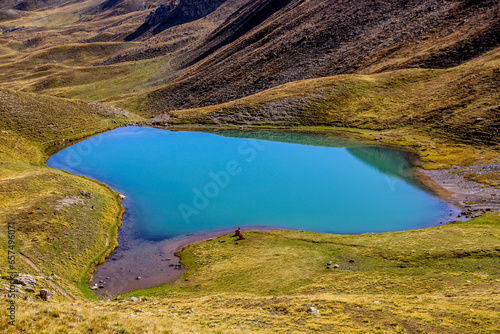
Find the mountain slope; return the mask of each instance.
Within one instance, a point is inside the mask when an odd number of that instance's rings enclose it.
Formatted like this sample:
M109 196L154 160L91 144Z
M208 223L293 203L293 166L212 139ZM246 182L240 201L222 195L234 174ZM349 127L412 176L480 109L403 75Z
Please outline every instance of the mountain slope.
M395 1L390 4L383 1L284 1L258 0L243 7L206 38L189 49L183 50L175 60L187 68L161 88L147 95L144 109L153 114L158 110L187 108L224 102L291 81L349 73L361 73L365 74L410 67L446 68L457 65L499 46L499 7L496 1ZM266 18L262 23L258 22L261 18Z

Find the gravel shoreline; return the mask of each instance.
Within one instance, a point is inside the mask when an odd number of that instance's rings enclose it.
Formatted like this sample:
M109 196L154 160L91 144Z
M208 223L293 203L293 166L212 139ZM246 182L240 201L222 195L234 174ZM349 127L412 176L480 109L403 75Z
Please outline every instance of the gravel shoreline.
M463 210L456 218L471 218L479 216L488 211L495 211L500 210L500 185L494 186L474 181L468 176L477 174L478 176L487 173L500 172L500 163L492 163L488 164L479 164L467 166L454 166L450 169L430 170L421 170L417 173L424 184L434 191L434 193L449 203L455 205Z

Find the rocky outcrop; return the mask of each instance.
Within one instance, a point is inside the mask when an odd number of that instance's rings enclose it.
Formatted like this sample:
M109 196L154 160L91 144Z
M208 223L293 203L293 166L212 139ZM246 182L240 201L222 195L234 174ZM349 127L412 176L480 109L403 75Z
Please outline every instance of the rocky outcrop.
M36 285L36 280L33 276L26 274L21 274L21 275L15 278L14 280L14 284L19 284L25 286L31 287L35 287Z
M215 10L227 0L170 0L169 2L161 5L150 13L146 18L144 23L133 33L126 38L128 41L136 39L148 31L154 34L158 33L173 26L196 20L209 14Z
M144 24L151 27L168 20L175 8L179 5L179 1L177 0L173 0L175 1L170 1L169 3L160 5L161 6L152 11L151 12L146 18Z

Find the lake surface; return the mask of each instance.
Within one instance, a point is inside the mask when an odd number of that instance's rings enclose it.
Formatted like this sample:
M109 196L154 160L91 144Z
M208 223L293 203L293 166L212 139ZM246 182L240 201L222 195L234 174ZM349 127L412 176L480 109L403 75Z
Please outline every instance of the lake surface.
M193 233L249 226L265 226L333 233L355 233L394 231L421 228L436 225L448 218L451 210L447 204L415 185L411 165L403 152L381 147L371 146L345 138L321 134L290 133L274 131L219 131L215 133L173 131L144 127L123 127L93 137L60 151L47 161L48 166L91 177L109 185L126 196L124 204L133 224L129 226L135 238L156 241Z

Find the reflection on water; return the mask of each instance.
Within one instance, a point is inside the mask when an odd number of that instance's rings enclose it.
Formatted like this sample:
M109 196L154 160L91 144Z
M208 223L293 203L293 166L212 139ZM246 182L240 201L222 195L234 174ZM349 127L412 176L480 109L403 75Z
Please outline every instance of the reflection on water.
M95 136L63 150L49 159L48 165L91 177L108 184L126 196L126 211L134 217L129 228L133 237L146 240L161 240L185 234L246 226L272 226L321 232L344 233L380 232L419 228L437 224L448 216L450 208L444 203L411 183L411 165L404 153L383 147L369 146L346 137L298 132L264 131L250 131L178 132L142 127L125 127Z
M353 156L386 174L398 177L409 182L413 182L412 164L410 160L413 156L409 152L373 145L369 145L365 142L362 142L340 134L320 133L295 131L291 132L267 130L257 131L241 131L220 129L211 131L211 133L229 137L240 138L247 138L296 144L316 146L346 148Z

